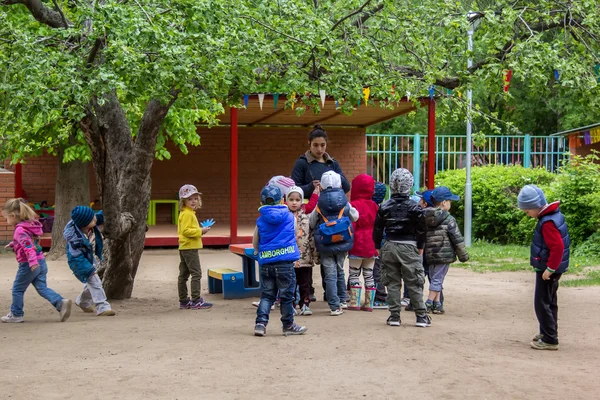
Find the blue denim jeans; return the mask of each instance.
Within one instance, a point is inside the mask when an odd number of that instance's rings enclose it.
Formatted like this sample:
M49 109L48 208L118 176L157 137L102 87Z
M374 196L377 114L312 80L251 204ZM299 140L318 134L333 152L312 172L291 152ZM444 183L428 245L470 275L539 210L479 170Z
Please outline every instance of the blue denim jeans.
M19 317L24 315L23 306L24 308L24 294L31 283L37 291L39 295L49 301L58 311L62 303L62 296L57 293L53 290L47 287L47 274L48 270L45 258L38 261L39 266L35 270L31 270L28 263L20 263L18 269L12 289L12 298L11 313L15 316Z
M271 307L276 300L279 291L281 319L284 328L291 326L294 322L293 316L294 314L294 307L293 303L294 299L296 284L296 279L293 262L282 262L280 263L264 264L260 266L260 270L262 290L260 301L257 311L256 324L260 323L266 325L268 324Z
M335 310L339 308L341 302L346 302L346 286L344 270L344 262L348 253L333 253L329 254L321 254L321 264L323 267L326 286L326 295L328 304L331 310Z

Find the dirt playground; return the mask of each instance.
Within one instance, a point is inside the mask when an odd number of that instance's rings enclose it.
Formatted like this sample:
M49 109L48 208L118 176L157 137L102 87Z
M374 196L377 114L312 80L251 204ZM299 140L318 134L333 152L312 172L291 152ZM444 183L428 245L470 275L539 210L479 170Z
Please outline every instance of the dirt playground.
M152 250L143 255L132 300L111 302L118 316L102 317L84 313L74 305L71 317L66 323L58 323L58 313L30 287L25 297L25 324L0 324L0 399L368 399L591 399L600 397L600 291L599 287L579 288L559 288L560 348L559 352L535 351L528 346L537 329L532 303L534 273L476 273L452 267L446 281L446 315L433 317L432 328L416 328L414 313L402 312L402 327L394 328L386 326L387 311L377 310L372 313L349 311L338 317L329 316L327 305L322 300L313 304L314 316L297 317L297 322L308 327L306 336L282 337L278 310L273 311L266 338L253 337L255 309L250 302L256 299L223 300L221 295L207 295L206 269L213 267L241 268L240 258L226 251L204 250L201 254L203 269L203 295L215 304L211 310L178 310L176 285L178 259L177 250ZM81 287L68 268L65 259L49 263L48 285L73 301ZM11 254L1 254L0 259L0 310L4 316L9 310L16 263ZM322 299L318 274L315 269L318 297Z

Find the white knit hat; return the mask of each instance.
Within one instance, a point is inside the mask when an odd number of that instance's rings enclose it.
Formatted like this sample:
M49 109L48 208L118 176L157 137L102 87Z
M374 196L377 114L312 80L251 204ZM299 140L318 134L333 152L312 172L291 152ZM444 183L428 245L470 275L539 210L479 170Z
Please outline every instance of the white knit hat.
M292 186L289 190L286 195L286 201L292 193L297 193L299 194L301 199L305 198L304 197L304 194L303 189L297 186Z
M340 188L342 187L341 176L337 173L333 171L326 171L322 176L320 182L321 187L324 189L333 188Z

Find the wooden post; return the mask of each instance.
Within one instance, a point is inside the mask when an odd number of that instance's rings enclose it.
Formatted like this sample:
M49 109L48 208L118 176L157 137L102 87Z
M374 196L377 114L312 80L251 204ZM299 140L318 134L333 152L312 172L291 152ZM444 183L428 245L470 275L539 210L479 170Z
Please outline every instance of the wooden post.
M233 244L237 243L238 239L238 109L232 107L230 110L230 156L231 160L230 171L230 243Z

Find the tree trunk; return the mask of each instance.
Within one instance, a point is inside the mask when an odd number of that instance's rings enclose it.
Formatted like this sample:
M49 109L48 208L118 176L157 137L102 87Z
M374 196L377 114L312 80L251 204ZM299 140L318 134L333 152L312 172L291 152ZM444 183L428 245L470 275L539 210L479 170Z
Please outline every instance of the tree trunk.
M167 105L163 105L157 100L149 100L134 142L130 127L124 111L114 93L104 95L102 105L94 98L87 112L87 117L82 121L81 126L91 150L94 170L103 207L105 222L104 230L106 259L102 268L103 285L108 299L126 299L131 297L135 278L144 248L147 215L149 206L151 186L151 170L154 158L154 151L160 127L168 111L179 94L172 90L172 99Z
M55 213L52 234L52 246L48 255L48 259L55 260L66 253L66 243L63 237L63 230L65 226L70 219L70 212L76 205L90 205L90 197L89 164L79 161L74 161L67 163L62 163L64 150L61 146L58 152L58 158L57 175L55 195Z

